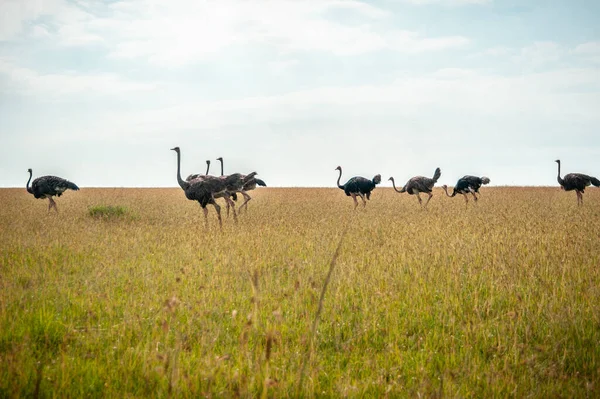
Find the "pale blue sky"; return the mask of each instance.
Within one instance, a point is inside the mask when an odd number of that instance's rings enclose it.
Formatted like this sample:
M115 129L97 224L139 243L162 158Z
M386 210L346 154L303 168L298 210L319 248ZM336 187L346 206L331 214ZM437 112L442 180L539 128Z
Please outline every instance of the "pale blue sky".
M271 186L335 186L337 164L344 168L344 176L382 174L385 186L391 174L400 183L414 175L432 175L436 166L443 168L439 184L453 185L463 174L488 175L494 185L557 185L555 158L562 158L564 170L600 176L600 1L433 0L322 1L144 0L100 1L89 0L0 0L0 187L25 186L30 167L36 176L54 173L84 186L175 186L176 156L169 148L181 146L183 175L204 171L206 158L212 160L215 175L219 172L216 158L223 155L227 173L256 171Z

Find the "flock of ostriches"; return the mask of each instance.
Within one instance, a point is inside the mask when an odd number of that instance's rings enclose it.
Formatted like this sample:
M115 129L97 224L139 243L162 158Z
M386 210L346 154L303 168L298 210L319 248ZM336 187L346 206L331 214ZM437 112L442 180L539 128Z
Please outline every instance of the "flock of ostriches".
M217 198L224 198L228 216L231 208L234 220L237 220L234 199L236 202L238 193L244 197L244 201L238 210L246 207L251 198L247 191L253 190L258 186L266 186L265 182L257 178L255 172L246 175L238 173L224 176L223 158L217 158L221 164L221 176L209 176L210 161L207 161L207 169L205 174L191 174L183 181L180 170L181 154L179 146L171 149L177 153L177 180L179 185L184 191L186 198L194 201L198 201L203 210L206 222L208 223L208 215L207 205L212 204L217 212L219 223L222 227L220 208L216 201ZM45 176L34 179L32 183L32 169L27 169L30 175L26 185L26 190L37 198L49 198L48 213L53 208L58 212L53 196L61 196L66 189L79 190L78 186L74 183L62 178L54 176ZM416 176L410 179L401 189L397 188L393 177L389 178L396 192L416 195L421 206L426 207L432 196L432 191L435 184L441 176L441 170L438 166L431 178L422 176ZM340 184L342 169L339 165L335 170L339 171L337 186L354 200L354 209L359 205L356 197L360 197L364 207L374 188L381 182L381 175L378 174L371 179L358 176L350 178L344 185ZM560 160L556 160L558 167L557 180L563 190L568 191L576 190L578 205L583 205L583 194L586 187L592 185L600 188L600 180L594 177L579 173L570 173L561 178L560 173L561 165ZM448 197L453 197L458 194L462 194L467 205L469 200L469 194L477 201L480 187L490 182L490 178L466 175L458 180L451 195L446 185L441 186ZM427 202L423 206L420 193L428 194Z

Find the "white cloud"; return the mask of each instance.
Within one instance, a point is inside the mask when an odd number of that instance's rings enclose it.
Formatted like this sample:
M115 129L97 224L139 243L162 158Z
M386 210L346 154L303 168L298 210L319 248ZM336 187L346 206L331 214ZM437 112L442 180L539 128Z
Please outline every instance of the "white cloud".
M600 55L600 42L588 42L577 45L573 51L575 54L590 55Z
M453 6L473 5L477 5L488 4L492 3L492 0L403 0L404 2L411 3L417 5L422 5L437 4Z
M565 53L564 48L555 42L535 42L530 46L524 47L521 51L521 58L523 62L533 67L537 67L558 61Z
M467 69L442 69L432 74L419 77L409 76L401 78L390 84L341 87L323 87L297 91L275 96L262 96L216 101L183 101L179 105L127 114L114 122L118 125L143 134L154 131L186 129L201 130L216 130L233 126L245 126L251 129L257 126L282 123L294 123L313 118L335 118L363 120L386 118L392 115L396 118L404 116L427 120L433 115L447 114L468 115L468 119L477 118L500 118L508 120L551 121L565 122L575 119L582 123L600 123L600 115L596 112L600 104L600 77L595 69L568 69L552 72L507 77L483 73ZM577 87L586 87L586 91L578 91Z
M16 65L13 60L0 58L0 74L9 77L9 85L2 90L6 92L11 91L26 95L42 96L46 98L59 98L64 95L71 94L117 94L129 92L154 90L157 86L152 83L131 82L123 79L117 75L108 73L92 74L82 74L73 72L61 74L41 74L33 70Z
M24 31L26 22L33 21L42 16L49 15L56 15L65 10L66 3L62 0L2 0L0 3L0 41L5 41L13 38Z
M269 47L281 53L320 52L341 56L357 55L385 49L411 53L441 50L465 45L469 40L460 36L428 37L379 24L378 20L389 17L389 12L364 2L334 0L310 1L280 0L268 3L258 0L241 1L227 0L212 2L189 0L175 0L167 2L152 0L135 0L105 4L92 2L64 3L59 0L53 0L56 5L20 9L17 2L11 1L12 7L5 7L7 21L14 23L3 36L10 37L22 32L26 21L31 27L28 31L30 37L42 37L47 33L56 37L56 43L65 46L87 46L93 44L105 46L110 58L131 59L143 59L160 66L180 66L206 60L225 50L239 46ZM356 13L358 23L343 23L335 19L330 12L340 10ZM36 17L47 14L51 21L37 22Z

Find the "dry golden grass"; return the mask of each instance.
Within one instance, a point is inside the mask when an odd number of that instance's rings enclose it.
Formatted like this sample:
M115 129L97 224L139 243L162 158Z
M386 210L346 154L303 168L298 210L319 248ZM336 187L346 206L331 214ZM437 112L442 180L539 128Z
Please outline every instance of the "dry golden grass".
M584 207L577 207L575 195L553 188L483 188L481 201L466 208L462 197L449 199L437 188L426 212L419 208L416 197L377 187L366 209L353 210L353 202L338 189L259 189L237 224L226 217L221 231L211 207L207 230L199 204L186 200L181 189L83 189L57 198L59 214L47 214L47 201L36 200L23 189L0 189L0 397L34 396L91 397L219 397L414 396L483 397L596 397L600 396L600 191L592 188L584 195ZM346 228L325 295L315 334L310 335L332 258ZM90 207L119 206L126 212L112 217L91 217Z

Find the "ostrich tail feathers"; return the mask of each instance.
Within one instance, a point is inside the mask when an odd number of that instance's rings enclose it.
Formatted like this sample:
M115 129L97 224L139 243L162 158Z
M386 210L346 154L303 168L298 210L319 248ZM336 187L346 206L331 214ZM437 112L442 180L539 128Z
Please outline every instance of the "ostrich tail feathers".
M257 185L265 187L267 186L265 182L263 180L256 178L255 179L255 180L257 184Z
M591 177L591 182L594 186L599 187L600 187L600 180L594 177Z
M433 178L434 182L437 182L438 180L441 176L441 170L439 167L435 170Z
M79 190L79 188L75 183L68 181L67 184L67 188L72 190L77 191Z
M251 173L245 176L243 180L244 182L245 183L249 181L254 178L257 174L257 172L251 172Z

